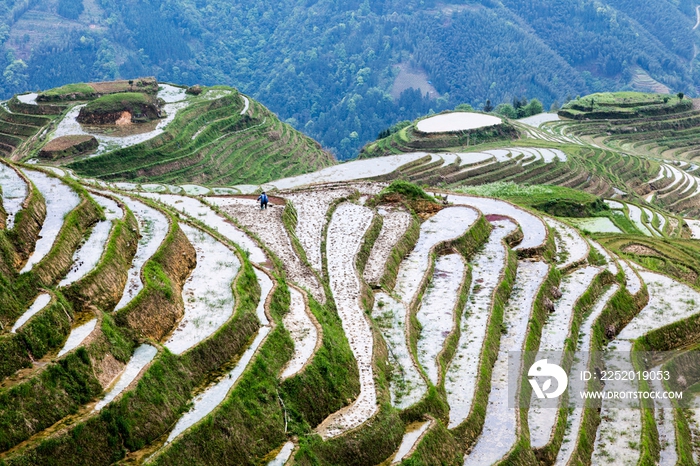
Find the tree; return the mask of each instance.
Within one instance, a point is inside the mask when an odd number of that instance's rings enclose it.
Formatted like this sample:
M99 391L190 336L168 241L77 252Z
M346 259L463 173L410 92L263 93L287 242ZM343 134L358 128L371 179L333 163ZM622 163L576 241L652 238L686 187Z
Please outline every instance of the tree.
M498 105L495 110L497 114L504 116L510 119L516 119L518 116L516 111L512 105L505 103Z
M516 110L520 109L520 108L525 106L529 103L528 102L526 97L522 97L522 99L520 99L516 97L514 97L512 107Z
M58 0L57 11L59 15L69 19L77 19L84 10L83 0Z
M475 109L470 105L465 103L461 104L460 104L455 107L455 111L464 112L471 112Z
M494 109L494 107L491 102L489 98L488 100L487 98L486 103L483 108L483 111L487 113L489 113L493 111Z
M13 60L5 69L3 73L3 77L9 88L16 92L20 92L26 89L29 76L27 72L28 67L24 61L20 59L16 60Z
M537 99L532 99L526 106L521 109L524 117L530 116L542 113L544 110L542 103Z
M684 97L684 93L683 92L679 92L677 95L677 96L679 100L679 101L683 100Z

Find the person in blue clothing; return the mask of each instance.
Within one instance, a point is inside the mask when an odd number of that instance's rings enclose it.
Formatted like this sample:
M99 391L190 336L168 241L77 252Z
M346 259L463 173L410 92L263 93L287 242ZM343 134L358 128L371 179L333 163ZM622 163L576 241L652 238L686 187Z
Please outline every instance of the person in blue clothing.
M260 202L260 206L261 210L266 209L268 204L268 197L265 192L262 192L260 196L256 199Z

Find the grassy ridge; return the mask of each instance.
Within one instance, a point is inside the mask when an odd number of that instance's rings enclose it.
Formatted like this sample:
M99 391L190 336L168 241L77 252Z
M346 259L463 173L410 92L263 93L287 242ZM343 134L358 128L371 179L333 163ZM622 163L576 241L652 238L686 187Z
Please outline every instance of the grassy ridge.
M0 153L6 156L12 155L13 151L30 138L34 138L40 130L46 126L51 120L46 117L11 113L0 106Z
M60 231L49 253L28 272L20 276L19 280L35 281L44 286L53 285L58 279L66 274L72 265L72 259L74 252L90 227L100 220L104 220L104 214L102 208L96 203L85 189L74 181L66 179L62 181L71 187L80 197L80 204L66 215Z
M120 205L124 212L124 218L113 221L112 231L99 262L96 267L85 276L65 289L64 293L68 299L72 301L77 310L82 310L88 305L94 305L105 311L111 311L121 298L127 280L128 272L137 249L138 239L138 223L132 212L124 205Z
M202 464L225 464L254 465L277 445L285 442L285 413L279 400L278 381L277 376L292 355L293 347L291 340L281 325L282 317L289 307L289 292L285 284L279 283L273 293L270 309L271 315L278 325L268 336L250 365L227 398L213 413L184 433L163 451L153 463L158 465ZM207 438L207 443L201 443L200 438ZM230 435L235 430L236 436Z
M56 292L52 301L14 334L7 334L0 336L0 379L7 377L22 368L31 367L33 360L41 359L49 352L59 347L66 340L71 328L71 320L74 314L70 303Z
M259 326L255 312L261 292L249 261L245 260L233 287L236 298L236 307L233 317L212 336L179 357L165 350L155 359L134 388L106 407L99 414L78 424L67 431L28 447L26 451L5 460L7 465L51 464L106 465L123 458L127 451L136 451L153 442L171 429L173 424L189 406L193 390L207 381L212 373L241 353Z
M621 256L631 259L647 269L668 275L679 281L684 282L694 287L700 287L700 250L695 241L691 240L672 239L656 240L643 236L614 235L599 237L599 242L608 249L615 252ZM627 249L634 246L640 249Z
M44 198L40 191L25 177L23 177L27 183L29 189L27 197L22 204L22 209L15 215L15 224L12 230L3 232L12 248L3 248L2 254L4 259L15 271L19 271L33 251L44 221L46 216L46 206Z
M51 303L42 310L14 334L0 335L0 378L6 377L23 367L30 367L33 361L41 358L64 342L71 328L71 320L76 312L87 310L91 306L96 306L104 310L109 310L117 303L126 282L126 275L136 248L137 225L132 213L127 211L125 220L116 220L105 251L96 268L87 275L60 292L56 291ZM20 283L29 295L29 290L36 290L29 285L32 281L22 277ZM26 307L30 303L23 298L22 302Z
M10 327L28 307L38 294L40 287L50 287L62 276L66 273L72 264L73 254L91 225L103 216L101 207L95 203L83 188L72 182L72 186L78 193L81 199L80 204L67 215L51 250L33 269L18 276L5 276L0 282L0 301L3 305L0 311L0 316L5 322L2 327ZM10 352L0 355L0 376L4 378L21 367L25 367L30 363L33 347L42 356L64 338L66 329L63 317L55 311L48 311L50 321L57 324L55 329L40 329L46 322L37 323L38 328L28 327L35 330L34 336L45 335L48 347L44 347L36 340L28 347L28 341L21 337L11 336L2 337L2 345ZM15 228L6 234L11 242L23 232L27 231L27 236L17 249L23 252L34 247L25 242L37 237L42 225L37 221L44 218L41 214L45 211L45 206L40 196L31 195L25 203L26 208L18 213ZM99 294L96 289L91 297L96 298ZM62 296L58 304L64 303ZM128 268L128 264L123 264L124 269ZM79 290L79 285L73 289Z
M13 112L17 114L32 115L60 115L65 109L65 107L58 105L49 105L43 104L39 105L27 104L20 101L15 94L8 102L8 108Z
M530 367L534 362L540 343L542 329L546 321L548 312L544 303L546 299L552 301L552 290L558 288L562 274L554 267L550 267L549 273L540 287L532 307L525 341L523 347L523 357L520 368ZM528 422L528 409L523 407L516 408L519 417L517 429L517 440L513 447L498 464L504 466L516 464L521 465L538 465L537 460L530 446ZM520 403L531 398L532 388L527 381L527 372L523 370L520 376L520 383L517 402Z
M614 93L602 93L594 94L573 100L567 104L558 112L561 117L579 120L588 119L592 120L601 119L629 119L660 115L674 114L690 110L693 102L689 99L680 99L669 95L631 92L618 92Z
M602 358L602 352L609 341L615 338L615 335L621 331L648 302L648 293L645 286L636 296L632 296L627 290L624 284L624 276L621 270L617 279L622 283L620 288L611 298L608 304L594 324L592 331L591 346L591 358L589 362L589 370L593 370L597 367L605 367ZM571 459L571 464L589 464L592 454L598 427L600 423L600 412L596 409L600 403L593 400L585 401L582 424ZM591 391L600 391L603 387L598 379L591 379L588 383L587 389Z
M133 342L125 338L109 316L103 314L97 333L86 346L81 347L43 369L29 379L0 393L0 451L5 451L67 416L76 413L81 406L93 399L102 392L102 388L95 374L95 365L109 353L122 363L127 361L133 349Z
M603 294L606 288L615 281L614 276L606 270L597 275L586 291L579 297L574 306L572 322L564 350L563 368L568 374L574 361L576 351L588 351L588 348L578 348L578 337L580 326L598 300ZM536 458L542 463L553 464L562 445L569 413L567 398L563 398L557 413L557 418L552 439L544 448L534 450Z
M465 147L494 142L504 142L518 138L518 131L509 121L505 120L497 125L450 133L442 133L426 134L418 131L415 124L402 129L376 141L365 145L360 151L359 158L370 158L406 152L413 152L421 150L448 150L455 147Z
M170 228L158 251L144 264L141 275L145 288L123 308L116 312L115 317L119 324L149 338L159 341L167 335L177 323L184 311L184 305L181 294L182 287L187 277L196 266L196 252L174 219L170 214L166 214L170 222Z

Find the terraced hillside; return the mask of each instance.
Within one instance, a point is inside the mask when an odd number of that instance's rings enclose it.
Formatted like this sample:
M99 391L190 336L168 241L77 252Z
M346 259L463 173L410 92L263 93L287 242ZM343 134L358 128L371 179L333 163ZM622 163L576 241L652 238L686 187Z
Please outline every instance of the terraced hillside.
M193 182L211 186L264 182L276 178L309 172L335 163L334 158L316 143L281 121L262 105L228 87L200 88L188 94L186 88L152 82L142 85L138 79L132 86L125 81L72 85L41 93L16 96L0 111L0 152L16 160L33 160L44 146L54 139L75 136L94 136L99 146L92 154L63 156L54 164L63 164L82 176L114 181L153 181L182 184ZM117 92L94 101L95 96ZM94 123L84 125L78 121L90 121ZM150 94L157 90L156 101Z
M560 187L555 197L541 191L502 191L500 196L517 202L445 191L447 204L406 182L356 181L348 170L332 183L308 184L308 175L280 181L269 209L261 212L251 197L123 192L34 167L3 165L2 192L24 193L19 210L16 195L2 202L15 219L0 233L3 255L0 414L0 459L5 465L142 463L157 464L516 464L596 462L598 458L652 459L695 441L693 429L664 429L673 441L658 444L648 430L662 427L642 415L652 406L626 412L625 434L637 447L609 443L608 403L600 415L595 408L511 408L508 403L509 351L528 350L516 367L528 368L536 351L558 351L566 371L595 364L581 356L616 339L647 349L685 348L700 336L696 329L697 264L700 246L677 231L684 220L646 209L636 225L633 203L602 202L594 196ZM627 233L586 233L558 211L574 204L617 220ZM667 410L664 424L687 425L685 411ZM364 161L363 177L382 174L380 159ZM526 378L516 378L521 400L532 396Z
M196 97L184 97L184 89L164 85L160 92L169 121L142 134L97 134L99 155L61 167L0 160L0 465L220 464L263 465L462 465L696 464L700 454L700 409L690 402L699 394L696 347L700 344L700 222L695 205L699 182L689 165L613 148L568 131L573 122L548 114L512 122L494 119L480 128L455 127L451 116L417 128L423 141L458 140L458 146L437 146L428 152L396 144L397 133L375 144L393 153L320 168L322 151L315 162L304 138L290 131L266 144L255 126L268 118L282 133L286 128L262 107L228 88L210 89ZM569 387L560 398L541 400L530 380L544 358L569 375ZM598 392L604 388L641 392L682 390L685 400L598 400L581 398L580 391ZM667 380L581 381L581 372L611 371L669 373ZM90 131L70 121L81 109L75 106L48 120L45 140L75 130ZM486 127L505 132L473 148L471 137ZM264 188L271 202L263 211L254 198ZM279 157L284 153L307 164L304 169ZM28 160L41 144L28 142ZM299 149L296 155L286 152L293 140Z
M12 112L9 107L3 107L0 107L0 152L3 157L11 157L13 153L26 151L28 146L27 141L36 142L38 133L46 128L52 120L49 117Z
M691 161L699 155L697 130L700 120L700 114L696 100L674 96L659 94L616 93L612 94L595 94L570 102L558 114L565 118L573 118L576 122L554 125L558 132L564 131L568 134L604 145L613 149L638 154L660 157L665 159Z

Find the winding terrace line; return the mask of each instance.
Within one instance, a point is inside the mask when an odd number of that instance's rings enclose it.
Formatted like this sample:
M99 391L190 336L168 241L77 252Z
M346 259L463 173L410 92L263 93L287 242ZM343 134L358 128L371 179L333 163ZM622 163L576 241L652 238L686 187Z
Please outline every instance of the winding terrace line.
M420 159L425 155L421 153L408 153L367 159L356 160L328 167L312 173L286 178L271 182L268 184L282 190L289 189L317 183L324 183L350 181L376 177L388 174L393 172L401 166Z
M153 360L157 353L157 348L147 344L142 344L137 348L122 372L113 383L111 390L94 406L93 411L99 411L104 407L115 399L125 390L142 374L145 367Z
M179 436L215 410L228 396L255 356L258 350L265 341L273 326L267 317L271 293L275 285L267 274L258 269L254 268L261 290L260 298L256 309L256 313L261 322L261 326L257 332L253 341L244 352L231 370L211 384L193 399L191 409L180 418L173 429L169 434L163 446L150 457L153 458L162 452L164 448Z
M232 218L240 225L255 234L280 259L289 278L300 287L307 289L318 302L325 303L325 294L319 280L310 268L299 257L294 249L283 223L282 216L285 206L270 204L265 210L261 210L258 203L252 198L222 197L207 197L206 202L217 206L223 213Z
M326 214L332 202L338 199L349 196L352 192L350 188L342 187L337 189L314 190L282 194L283 197L292 202L297 213L296 235L305 252L310 265L318 272L322 272L322 256L321 251L322 235L326 220Z
M498 355L493 370L488 408L482 432L471 452L465 456L464 466L480 466L497 462L507 455L517 441L519 409L513 409L517 402L516 390L509 390L509 364L519 370L522 363L522 356L513 356L514 361L509 361L509 353L522 351L529 321L537 294L549 271L549 266L543 262L519 261L513 292L504 313L504 326L507 330L502 337Z
M448 404L450 408L448 428L458 427L467 417L471 410L481 359L481 354L489 323L496 289L503 278L507 257L507 247L503 240L517 228L516 224L508 220L492 221L493 229L489 238L484 247L472 260L472 281L468 300L464 308L460 324L461 332L456 352L446 371L445 386Z
M555 311L550 313L542 330L539 351L535 360L540 360L546 358L551 362L562 365L563 353L567 342L576 304L581 296L586 292L597 275L602 271L598 268L589 266L576 270L562 279L560 288L562 295L555 305ZM558 411L553 411L552 403L539 399L533 393L528 415L529 419L531 446L535 448L542 448L548 444L553 433L558 416Z
M113 222L123 218L124 212L115 201L103 196L92 194L91 197L104 209L106 220L101 220L93 227L91 232L87 239L75 252L73 256L73 263L70 270L66 275L58 284L62 287L67 286L83 278L97 266L103 254L113 226Z
M244 103L244 106L240 113L240 115L245 115L249 109L250 103L249 99L245 96L241 95L241 97Z
M619 259L619 263L624 273L626 282L626 288L630 294L635 295L641 291L643 285L641 279L628 263L628 262L623 259Z
M99 319L95 318L72 329L63 347L59 352L57 356L59 358L78 347L95 329Z
M308 362L319 348L321 343L319 336L319 326L313 318L303 294L294 288L289 287L291 300L289 312L283 318L284 327L289 331L291 337L294 342L294 352L292 357L283 370L280 376L282 380L289 378L302 371Z
M416 315L421 327L417 345L417 359L425 371L429 380L433 385L438 386L442 374L438 359L443 350L446 339L454 331L456 306L459 299L459 293L465 278L466 265L461 255L457 254L449 254L436 259L431 285L425 293L422 304Z
M126 307L131 301L145 287L141 277L143 266L157 251L167 235L170 225L168 217L156 209L125 195L113 194L131 210L138 222L140 235L137 245L137 249L127 276L127 281L121 299L115 307L115 311Z
M700 302L700 294L695 290L664 275L641 270L640 277L646 283L649 294L649 302L608 346L609 350L605 354L606 370L633 370L630 354L634 340L654 330L687 318L697 313L697 307L694 303ZM635 465L639 457L639 449L634 447L639 443L642 431L639 407L637 402L632 400L611 402L602 399L601 421L595 441L591 465L595 466L608 464ZM613 380L606 383L606 390L630 390L630 381L621 382Z
M170 443L178 437L178 436L197 423L210 413L225 400L228 394L254 357L257 351L271 330L270 326L262 326L258 331L254 340L251 344L245 351L234 368L216 383L194 398L192 408L180 418L166 440L166 444Z
M362 424L378 411L373 371L373 349L374 345L372 331L359 299L362 285L355 266L355 259L359 250L365 233L370 226L374 214L369 208L349 203L343 203L338 206L331 219L327 232L326 252L327 256L330 287L334 296L339 316L351 349L359 367L360 379L360 393L357 399L349 406L331 415L319 426L318 430L324 438L335 437Z
M387 261L393 248L405 233L411 222L411 215L404 210L396 209L387 209L381 208L377 211L383 218L383 224L379 235L373 246L363 274L365 281L369 284L374 285L378 285L384 273Z
M588 316L581 325L579 336L581 340L577 352L577 356L569 374L571 380L576 380L581 373L589 368L590 354L593 348L591 347L592 335L592 328L596 321L608 304L613 295L619 290L619 285L614 284L610 287L603 296L599 298ZM575 449L577 447L579 435L583 420L584 408L580 406L576 406L567 419L567 425L560 450L557 455L554 466L564 466L568 465ZM573 385L569 387L570 398L575 392L576 388Z
M5 230L13 229L15 216L21 210L22 205L28 194L29 189L26 182L17 172L14 168L4 163L0 163L0 186L2 189L2 205L6 214Z
M391 459L390 464L397 464L409 457L429 429L433 426L434 422L432 419L427 421L417 422L408 426L398 449Z
M420 399L427 390L427 385L414 360L408 345L406 334L406 308L402 302L396 300L388 294L383 292L376 292L375 297L375 303L372 315L384 337L389 353L389 361L393 370L390 384L391 400L392 405L402 409L412 405Z
M16 321L11 330L11 333L14 333L33 317L35 315L42 310L46 308L51 301L53 297L48 293L42 293L36 298L30 306L28 310Z
M557 254L558 269L567 269L585 260L589 252L589 245L577 231L577 230L561 222L548 217L543 218L548 226L552 228L556 231L555 242Z
M268 260L262 249L247 235L228 220L216 213L212 208L196 199L181 195L150 193L141 193L142 196L148 198L156 200L188 216L197 221L202 222L245 250L250 254L250 260L255 263L260 264L265 264Z
M203 231L185 224L180 224L180 227L196 250L197 265L183 286L182 295L185 306L183 318L178 327L164 344L173 354L181 354L215 333L233 314L234 298L231 286L240 269L241 264L235 253L225 245Z
M513 249L518 250L524 250L541 247L545 244L547 237L547 228L541 219L530 213L507 202L501 200L471 196L450 194L448 201L452 202L456 205L463 205L470 206L479 210L485 215L500 215L509 217L515 220L521 227L523 234L523 240Z
M387 314L381 315L381 311L375 310L375 314L388 318L395 323L391 327L383 326L383 332L402 378L398 376L390 382L393 404L400 408L405 408L417 402L426 393L427 385L420 373L419 366L410 349L409 324L412 312L417 305L417 301L421 288L425 285L431 264L431 255L439 244L458 238L466 233L479 218L479 213L473 208L459 206L443 209L421 225L419 238L413 250L400 265L394 292L400 301L396 301L389 296L381 295L383 301L389 303Z
M43 195L46 205L46 216L33 252L20 272L24 273L30 270L49 253L63 225L64 217L80 203L80 198L74 190L56 178L47 175L41 172L32 170L24 170L24 173Z

